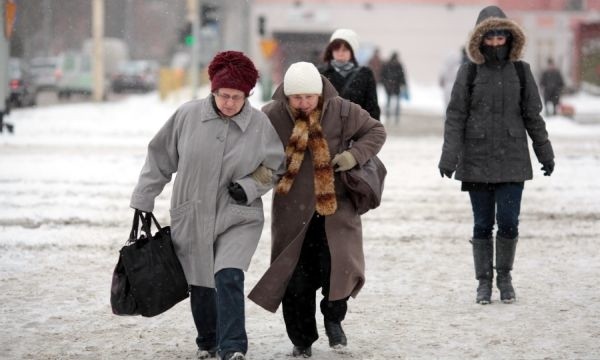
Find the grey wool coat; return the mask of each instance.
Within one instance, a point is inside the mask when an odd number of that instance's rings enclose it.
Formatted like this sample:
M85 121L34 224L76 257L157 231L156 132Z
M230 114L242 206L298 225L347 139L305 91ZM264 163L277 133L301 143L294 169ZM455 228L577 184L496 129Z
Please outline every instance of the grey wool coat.
M308 225L315 211L314 172L311 153L307 150L302 165L289 193L285 195L275 193L273 197L271 264L266 272L249 294L250 299L268 311L275 312L281 302L290 278L298 261ZM361 219L346 192L336 172L334 181L337 204L337 212L325 218L325 230L331 255L330 300L338 300L357 295L365 281ZM373 118L358 105L351 103L350 116L343 122L341 116L341 105L345 100L339 97L334 86L323 76L323 108L321 114L321 124L323 133L328 145L331 157L340 152L342 126L347 141L350 137L355 141L350 151L360 165L379 152L385 141L386 133L382 124ZM287 106L287 102L282 85L274 92L273 101L263 107L263 111L267 114L283 143L287 145L294 126L293 118Z
M527 139L527 134L531 138L535 155L540 163L554 159L554 155L544 121L540 114L542 106L537 86L529 65L523 61L525 80L523 93L514 62L521 58L525 42L525 36L517 24L507 19L502 11L493 5L484 9L479 16L476 26L469 39L467 50L470 59L476 64L477 70L472 85L468 84L469 63L462 65L458 72L446 113L443 147L439 167L443 169L456 170L455 178L466 182L487 183L520 182L531 179L533 175ZM480 50L484 33L494 29L508 29L512 35L508 61L492 63L488 63Z
M175 249L189 284L199 286L214 287L214 274L224 268L236 268L247 270L258 243L264 223L263 209L261 196L272 188L272 184L263 185L251 178L250 174L261 164L275 171L282 171L285 157L283 145L266 115L251 106L247 99L240 113L231 118L221 118L214 109L211 95L204 99L188 102L180 107L164 125L149 143L147 157L132 196L130 206L145 211L152 211L155 199L171 179L172 174L176 173L171 200L171 232ZM227 187L230 182L240 183L247 195L248 203L239 205L229 195Z

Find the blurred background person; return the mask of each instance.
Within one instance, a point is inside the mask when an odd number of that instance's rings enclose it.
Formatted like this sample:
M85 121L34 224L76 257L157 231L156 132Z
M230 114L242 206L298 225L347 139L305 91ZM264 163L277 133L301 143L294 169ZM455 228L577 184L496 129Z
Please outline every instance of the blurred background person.
M466 51L464 46L462 46L459 53L453 53L448 56L444 62L440 71L439 78L439 84L442 89L443 93L444 105L444 111L446 108L450 100L451 93L456 77L459 68L463 64L469 61Z
M338 29L332 35L323 57L324 63L319 69L320 73L328 79L333 85L341 97L349 100L359 105L369 113L372 118L379 120L380 116L380 110L378 102L377 90L375 77L373 72L370 68L358 65L356 58L356 52L358 51L359 43L357 34L353 30L347 29Z
M546 117L550 115L550 104L552 109L551 111L552 115L557 115L560 102L560 98L564 85L563 77L559 69L555 65L553 59L549 58L547 61L547 68L542 73L540 82L540 86L543 91L543 97Z
M369 59L368 66L372 71L375 78L376 84L379 84L381 81L381 73L383 64L383 60L381 59L380 52L379 48L376 48L371 58Z
M389 60L383 66L381 75L383 84L386 94L386 107L385 111L386 119L391 120L392 115L391 108L394 101L394 113L393 111L394 123L397 125L400 119L400 99L401 95L405 96L405 99L408 99L408 91L404 68L400 62L397 52L393 52Z

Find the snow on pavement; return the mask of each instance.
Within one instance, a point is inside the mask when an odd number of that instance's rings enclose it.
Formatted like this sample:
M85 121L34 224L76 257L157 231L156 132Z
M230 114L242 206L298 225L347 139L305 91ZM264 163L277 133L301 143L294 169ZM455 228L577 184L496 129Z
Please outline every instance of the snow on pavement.
M581 125L559 117L547 120L556 155L556 172L550 177L544 177L534 160L534 180L526 183L521 214L521 232L513 275L518 301L510 305L500 303L495 288L492 305L482 306L474 303L476 284L469 241L472 220L468 198L457 181L440 178L436 167L441 147L441 135L413 136L391 135L380 154L389 170L382 207L363 216L367 283L357 298L349 301L349 311L344 324L350 346L342 354L330 350L320 321L320 338L313 346L313 359L468 359L600 359L600 295L597 284L600 267L600 125ZM106 104L73 104L13 111L9 119L17 126L15 136L0 135L0 359L192 359L195 352L195 331L187 299L157 318L115 317L110 311L109 294L111 276L118 254L128 235L133 211L128 208L129 198L144 160L148 140L175 110L177 103L159 103L155 93ZM247 301L248 359L290 359L291 344L287 338L280 310L274 315ZM248 292L268 266L270 242L270 193L264 201L267 225L245 281ZM158 199L155 212L161 224L168 224L169 186Z

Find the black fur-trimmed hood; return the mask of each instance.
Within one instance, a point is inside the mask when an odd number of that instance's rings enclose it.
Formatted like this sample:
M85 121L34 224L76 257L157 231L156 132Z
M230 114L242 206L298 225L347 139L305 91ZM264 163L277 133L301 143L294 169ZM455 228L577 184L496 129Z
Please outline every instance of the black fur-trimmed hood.
M524 33L521 27L515 22L507 18L503 11L498 6L488 6L481 11L478 17L475 28L470 35L466 48L470 60L477 64L481 64L485 62L484 55L480 52L480 47L483 41L484 34L491 30L505 29L512 33L511 49L509 55L509 61L516 61L520 59L524 50L526 41Z

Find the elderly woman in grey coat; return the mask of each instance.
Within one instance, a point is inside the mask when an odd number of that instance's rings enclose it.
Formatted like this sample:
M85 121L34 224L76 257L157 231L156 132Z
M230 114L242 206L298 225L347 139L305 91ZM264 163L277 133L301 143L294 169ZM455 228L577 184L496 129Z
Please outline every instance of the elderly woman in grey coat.
M261 196L273 187L273 172L283 169L284 149L279 137L265 114L252 107L247 99L250 91L256 84L258 73L252 61L240 52L226 51L216 55L208 69L212 92L207 98L186 103L177 110L149 143L147 157L131 200L131 207L148 212L152 211L156 197L176 172L171 202L171 228L175 249L191 289L191 309L198 333L196 341L198 347L197 358L214 357L217 352L221 359L236 360L244 359L248 348L244 312L244 271L247 270L260 238L264 222Z
M347 340L341 324L345 317L348 297L357 295L365 282L361 219L339 179L339 173L363 164L380 150L386 138L385 127L359 106L339 97L333 85L311 63L299 62L291 65L284 77L284 82L274 93L272 102L263 107L282 141L286 145L287 169L274 190L272 213L272 250L270 267L251 292L249 298L267 310L275 312L281 302L287 333L294 346L292 356L297 357L311 357L311 346L317 339L315 292L322 287L323 298L320 304L330 347L339 348L346 346ZM350 111L347 118L340 115L343 102L349 104ZM344 150L349 138L354 140L353 147ZM342 129L346 138L342 139Z
M455 172L455 178L462 181L462 190L469 192L474 218L472 245L476 277L479 282L477 290L476 303L490 304L492 291L494 246L492 235L494 225L497 221L496 244L496 280L502 302L509 303L515 301L516 297L511 276L518 237L518 221L524 181L532 179L533 174L527 140L527 134L531 138L534 151L545 175L550 176L554 168L554 153L541 115L542 105L536 84L528 64L519 60L523 52L525 37L520 27L506 17L502 10L495 6L488 6L480 12L475 28L469 39L467 51L472 63L462 64L455 81L446 114L444 141L439 167L441 175L449 177Z

